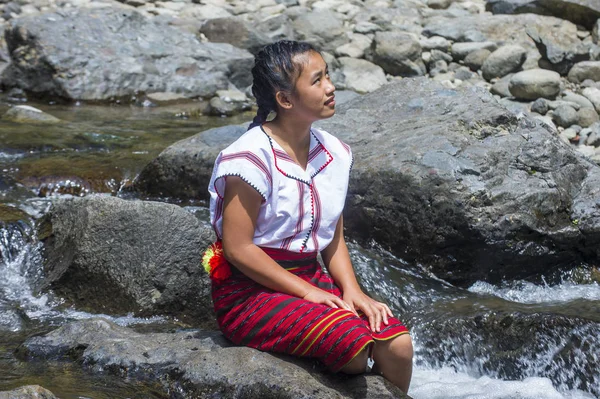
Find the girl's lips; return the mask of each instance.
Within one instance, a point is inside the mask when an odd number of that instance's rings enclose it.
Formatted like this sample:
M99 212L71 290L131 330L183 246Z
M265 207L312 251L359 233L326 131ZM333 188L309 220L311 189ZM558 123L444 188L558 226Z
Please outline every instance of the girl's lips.
M323 104L327 105L335 105L335 97L332 97Z

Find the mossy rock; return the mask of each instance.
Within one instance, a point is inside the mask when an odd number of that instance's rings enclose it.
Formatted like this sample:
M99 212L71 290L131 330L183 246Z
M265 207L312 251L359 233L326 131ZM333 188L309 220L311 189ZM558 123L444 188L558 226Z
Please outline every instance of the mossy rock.
M8 224L17 222L22 221L26 221L29 219L29 215L25 212L15 207L8 205L4 204L0 204L0 224Z

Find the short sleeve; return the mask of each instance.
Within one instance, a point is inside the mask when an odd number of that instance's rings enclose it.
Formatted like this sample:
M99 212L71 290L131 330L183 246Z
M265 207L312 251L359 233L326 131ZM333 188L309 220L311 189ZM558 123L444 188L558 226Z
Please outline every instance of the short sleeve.
M249 151L243 151L230 153L221 152L215 162L209 190L214 192L219 198L223 198L225 191L226 177L231 176L236 176L240 178L257 191L262 197L265 202L270 197L272 185L272 176L268 167L267 162L258 155Z

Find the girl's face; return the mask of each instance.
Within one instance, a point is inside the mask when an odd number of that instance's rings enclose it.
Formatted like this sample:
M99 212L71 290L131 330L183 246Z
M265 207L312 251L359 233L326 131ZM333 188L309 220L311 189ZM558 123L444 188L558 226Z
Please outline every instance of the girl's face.
M291 101L293 105L292 111L297 115L305 119L310 122L331 117L335 112L335 103L334 96L335 86L333 85L329 76L328 67L321 55L312 51L296 57L303 57L295 61L304 63L303 69L296 81L294 93L291 96Z

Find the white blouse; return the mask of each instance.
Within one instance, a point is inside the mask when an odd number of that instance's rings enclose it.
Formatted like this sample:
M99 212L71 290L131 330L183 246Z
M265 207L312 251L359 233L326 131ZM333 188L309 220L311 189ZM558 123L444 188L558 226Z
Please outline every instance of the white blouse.
M327 247L333 238L336 226L344 206L353 159L350 147L337 138L320 129L312 128L307 166L305 170L290 157L277 142L270 137L261 127L257 126L248 131L218 155L209 185L211 222L219 240L222 236L223 199L227 176L238 176L256 190L264 198L259 210L253 241L258 246L283 249L295 252L318 252Z

